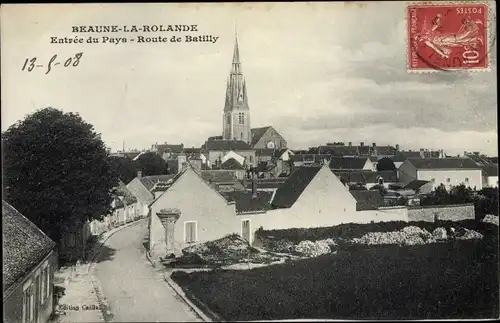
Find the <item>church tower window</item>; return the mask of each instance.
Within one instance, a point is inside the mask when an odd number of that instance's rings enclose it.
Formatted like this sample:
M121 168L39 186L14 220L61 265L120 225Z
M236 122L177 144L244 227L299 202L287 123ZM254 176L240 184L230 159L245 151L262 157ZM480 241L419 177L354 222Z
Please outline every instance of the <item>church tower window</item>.
M244 113L239 113L239 124L244 124Z

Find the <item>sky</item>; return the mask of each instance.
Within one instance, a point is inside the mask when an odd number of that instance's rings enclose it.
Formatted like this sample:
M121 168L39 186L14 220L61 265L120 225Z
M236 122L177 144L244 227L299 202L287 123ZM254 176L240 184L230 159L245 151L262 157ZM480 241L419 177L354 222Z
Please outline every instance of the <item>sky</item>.
M2 131L35 111L49 106L68 112L77 112L98 131L111 150L150 148L153 143L183 143L187 147L199 147L210 136L221 135L226 82L230 70L236 29L243 72L246 80L252 127L271 125L285 137L291 149L303 149L328 142L347 142L383 145L400 145L401 149L441 149L452 155L470 151L480 151L491 156L498 156L496 73L496 47L491 36L491 72L460 72L408 73L406 66L406 14L404 2L346 4L337 3L132 4L84 4L2 5L1 12ZM124 33L106 34L111 37L210 35L220 37L215 43L192 43L50 44L50 37L101 37L105 34L78 34L72 32L72 25L165 25L169 24L198 25L198 32L174 33ZM21 71L25 60L34 57L45 67L30 71ZM64 60L79 52L83 53L78 66L63 67ZM46 64L55 53L62 63L45 75Z

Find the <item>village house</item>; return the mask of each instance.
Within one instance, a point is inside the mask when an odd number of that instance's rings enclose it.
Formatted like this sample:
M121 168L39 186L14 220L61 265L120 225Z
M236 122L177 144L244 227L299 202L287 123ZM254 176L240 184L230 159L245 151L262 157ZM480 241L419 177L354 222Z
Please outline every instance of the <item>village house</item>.
M431 181L419 180L413 180L402 187L403 189L408 190L412 190L414 191L416 195L423 195L431 193L433 190L433 184Z
M332 157L329 159L330 167L333 171L352 170L376 171L375 165L371 162L369 158L365 157Z
M34 224L21 214L8 203L2 200L3 238L3 322L47 322L53 310L53 295L54 273L58 268L58 256L56 250L57 244L46 235Z
M399 178L402 183L408 183L414 180L423 180L433 182L433 189L442 184L448 189L454 186L462 184L473 189L482 190L483 177L481 168L474 163L471 159L465 158L434 158L416 159L412 158L407 160L398 168L398 174Z
M257 189L258 181L254 176L251 190L235 192L221 192L211 187L191 165L177 175L173 182L150 206L150 251L153 256L164 256L166 245L172 245L177 255L183 247L196 243L216 239L232 233L236 233L246 237L252 242L255 231L260 227L271 229L301 228L331 226L348 222L363 223L386 221L407 221L407 212L406 208L357 210L357 200L332 172L328 166L328 161L321 167L300 167L293 173L275 190L265 191ZM162 219L168 217L177 219L174 226L162 225ZM165 236L175 237L166 243ZM166 229L171 230L169 234L164 233ZM199 203L191 203L195 198Z
M168 183L175 175L162 175L146 176L142 176L142 171L138 171L136 177L130 182L125 186L137 200L137 206L138 214L142 217L148 216L149 210L149 205L154 199L154 195L153 190L158 183Z
M249 166L253 166L256 164L255 157L255 150L248 144L243 141L239 140L225 140L217 139L211 140L210 138L202 145L202 150L208 154L208 160L211 166L217 166L222 164L222 159L231 151L244 158L244 163Z
M316 166L321 165L321 164L324 160L328 160L328 161L333 157L329 154L316 154L304 153L300 151L293 151L294 155L290 156L290 159L292 163L292 173L296 168L304 166Z
M480 166L482 171L483 181L483 187L489 187L493 188L498 187L498 165L496 164L488 164L490 165Z

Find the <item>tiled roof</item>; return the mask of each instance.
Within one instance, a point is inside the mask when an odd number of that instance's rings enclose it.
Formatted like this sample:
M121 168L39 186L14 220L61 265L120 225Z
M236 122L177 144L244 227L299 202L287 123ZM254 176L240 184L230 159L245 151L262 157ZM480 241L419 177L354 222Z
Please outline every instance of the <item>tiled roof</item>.
M51 250L56 247L56 243L46 235L34 224L5 201L2 201L3 237L3 288L4 292L23 277L44 259Z
M277 166L271 163L268 163L264 161L265 162L259 162L256 168L254 169L258 172L266 172L270 171Z
M452 158L418 159L410 158L409 161L418 169L480 169L471 159L465 158Z
M188 156L194 155L198 155L202 154L202 149L200 148L184 148L182 152L186 154Z
M287 150L288 152L288 149L286 148L282 148L284 149L279 149L274 151L273 158L277 158L276 159L281 157Z
M210 140L206 141L202 148L208 151L219 151L240 150L252 150L252 147L243 141L239 140Z
M256 149L256 156L267 156L271 157L275 154L275 150L273 149L269 149L265 148L267 149Z
M251 145L253 146L258 142L269 128L271 128L270 126L266 126L266 127L255 128L251 129L251 138L252 136Z
M344 183L359 183L364 185L367 182L364 176L363 177L363 172L357 171L350 172L340 171L333 171L335 175L341 179Z
M318 163L323 162L324 159L330 160L332 158L331 155L327 154L296 154L290 157L293 162L311 162Z
M143 154L143 152L125 152L121 154L125 155L123 156L126 157L130 159L134 159L140 155L141 154Z
M277 190L274 198L272 202L273 208L287 208L292 206L302 193L319 171L322 167L298 167Z
M377 153L377 155L382 155L391 156L395 154L396 152L396 148L391 146L376 146L375 149Z
M220 193L229 201L234 201L235 203L237 213L244 213L251 212L264 211L270 208L270 204L269 203L272 196L273 192L261 191L257 191L257 197L253 198L251 191L236 191L232 192L224 192Z
M482 166L481 168L485 175L493 177L494 176L498 176L498 166L497 164L493 164L493 165Z
M233 171L223 170L203 170L202 172L201 170L201 175L202 179L210 183L233 183L238 181L238 180L235 176Z
M356 147L358 148L359 155L362 155L367 156L365 155L370 155L370 146L360 146Z
M356 156L360 153L358 153L358 148L355 146L339 146L327 145L325 146L319 146L318 148L318 152L324 154L329 154L333 156Z
M429 183L429 181L419 180L413 180L404 186L403 189L409 189L415 191L422 187L424 185L428 183Z
M231 158L222 163L221 168L223 170L245 170L245 168L237 161L233 158Z
M350 190L351 195L357 200L356 209L357 211L368 210L376 210L381 204L381 196L379 190Z
M392 158L391 158L393 162L404 162L406 159L411 158L421 158L420 152L416 151L398 151L400 152L396 152Z
M286 182L287 178L285 177L276 177L278 178L260 179L256 179L256 181L257 189L276 189L278 188ZM252 187L252 183L250 179L245 182L245 188L249 189Z
M390 182L394 183L398 181L398 174L396 170L393 171L389 170L385 170L387 171L377 171L376 174L382 177L386 183Z
M167 182L171 179L173 179L175 175L155 175L151 176L144 176L140 178L141 183L150 191L158 182Z
M362 170L367 161L367 157L332 157L330 161L330 168L333 169L337 170L346 169L346 170L351 169L355 169Z

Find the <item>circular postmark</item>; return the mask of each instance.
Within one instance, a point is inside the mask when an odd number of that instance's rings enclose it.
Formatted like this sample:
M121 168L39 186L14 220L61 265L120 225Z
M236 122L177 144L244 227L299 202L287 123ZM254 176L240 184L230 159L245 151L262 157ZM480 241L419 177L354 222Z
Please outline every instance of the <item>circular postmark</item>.
M496 42L495 26L496 22L495 9L484 3L472 4L457 4L436 5L428 4L408 7L408 27L409 69L414 71L430 69L444 71L488 69L491 65L490 58L491 51Z

